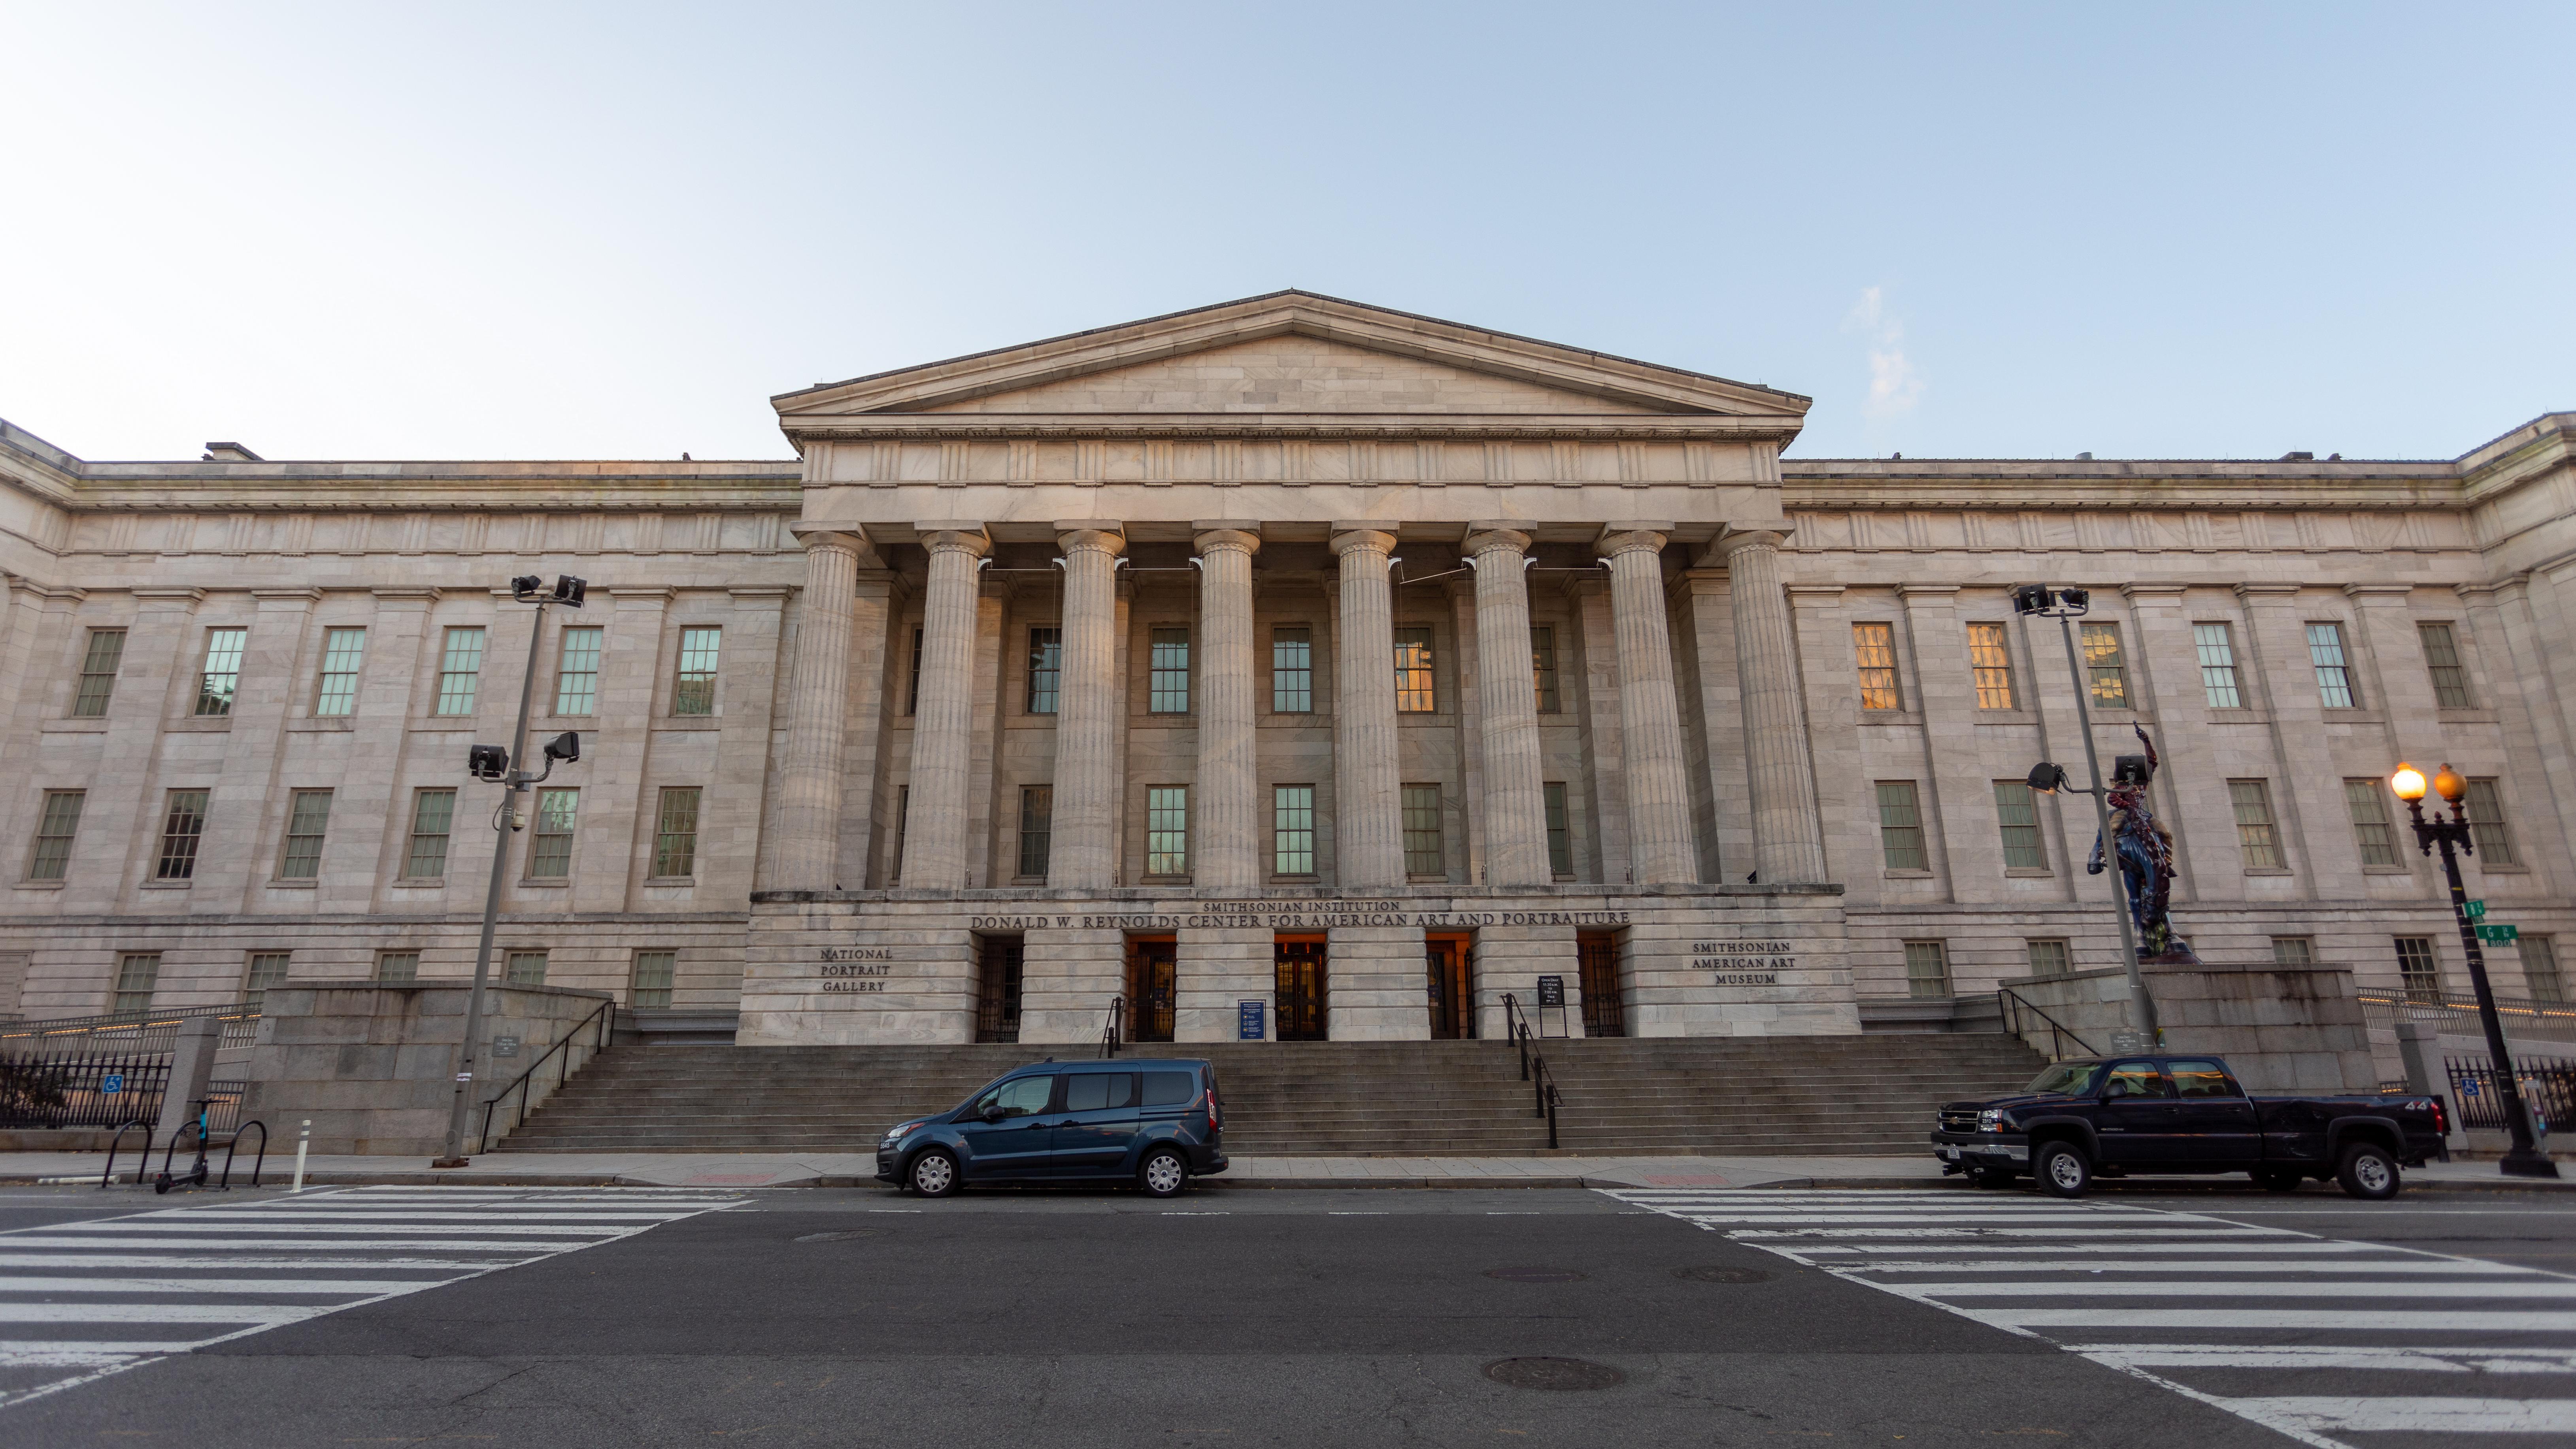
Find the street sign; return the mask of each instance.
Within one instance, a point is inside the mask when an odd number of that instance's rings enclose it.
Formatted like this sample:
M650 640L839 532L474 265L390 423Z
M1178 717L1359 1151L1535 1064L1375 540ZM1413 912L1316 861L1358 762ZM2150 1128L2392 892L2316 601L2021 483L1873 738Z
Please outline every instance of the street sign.
M1257 1041L1266 1039L1265 1021L1266 1015L1266 1002L1256 999L1238 1001L1238 1040Z
M1556 975L1544 975L1537 978L1538 1004L1544 1006L1563 1007L1565 1003L1564 977Z
M120 1095L123 1091L125 1078L120 1074L108 1074L102 1078L100 1091L104 1095Z
M2483 941L2495 943L2518 942L2518 925L2502 924L2493 925L2481 924L2474 927L2477 938Z
M2463 908L2465 916L2472 921L2478 920L2484 917L2486 913L2486 903L2481 899L2466 901Z

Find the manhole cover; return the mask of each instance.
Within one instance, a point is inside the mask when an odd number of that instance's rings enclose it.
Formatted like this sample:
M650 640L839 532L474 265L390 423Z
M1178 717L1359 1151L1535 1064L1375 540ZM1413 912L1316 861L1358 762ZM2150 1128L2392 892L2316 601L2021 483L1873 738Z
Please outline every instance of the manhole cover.
M1684 1267L1674 1270L1674 1276L1687 1281L1712 1283L1743 1284L1769 1281L1773 1275L1769 1272L1757 1269L1723 1266Z
M1625 1372L1604 1364L1566 1357L1521 1357L1499 1360L1485 1365L1482 1372L1491 1380L1512 1387L1555 1391L1608 1389L1625 1382Z
M800 1236L792 1240L798 1243L820 1243L850 1241L882 1235L885 1230L876 1228L821 1232Z
M1535 1283L1583 1281L1587 1275L1577 1271L1534 1267L1515 1268L1498 1268L1485 1271L1485 1276L1505 1281Z

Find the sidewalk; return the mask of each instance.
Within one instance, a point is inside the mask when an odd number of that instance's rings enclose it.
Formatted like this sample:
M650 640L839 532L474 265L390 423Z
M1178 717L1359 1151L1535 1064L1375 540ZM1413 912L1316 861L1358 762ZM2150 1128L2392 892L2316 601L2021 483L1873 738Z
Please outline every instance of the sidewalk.
M1930 1155L1830 1156L1236 1157L1225 1175L1200 1179L1203 1188L1360 1187L1900 1188L1951 1185L1967 1191L1964 1178L1946 1178ZM718 1188L877 1187L873 1154L556 1154L496 1152L479 1157L465 1170L432 1171L419 1157L313 1156L304 1180L310 1185L683 1186ZM2503 1179L2492 1163L2453 1161L2406 1172L2410 1190L2576 1190L2576 1167L2567 1180ZM0 1153L0 1184L97 1181L106 1164L105 1153ZM2241 1178L2136 1178L2105 1188L2243 1186ZM262 1185L284 1184L293 1172L292 1154L268 1160ZM118 1178L131 1181L131 1154L118 1158ZM251 1162L236 1163L235 1184L247 1184Z

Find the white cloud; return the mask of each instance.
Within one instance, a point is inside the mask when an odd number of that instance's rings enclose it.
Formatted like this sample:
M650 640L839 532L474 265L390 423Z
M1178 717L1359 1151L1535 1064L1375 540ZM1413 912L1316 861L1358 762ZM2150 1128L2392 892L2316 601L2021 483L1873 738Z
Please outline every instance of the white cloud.
M1864 289L1846 317L1845 330L1865 331L1869 337L1867 356L1870 378L1864 413L1871 421L1883 421L1911 411L1923 394L1927 385L1905 351L1902 322L1887 314L1882 287L1872 286Z

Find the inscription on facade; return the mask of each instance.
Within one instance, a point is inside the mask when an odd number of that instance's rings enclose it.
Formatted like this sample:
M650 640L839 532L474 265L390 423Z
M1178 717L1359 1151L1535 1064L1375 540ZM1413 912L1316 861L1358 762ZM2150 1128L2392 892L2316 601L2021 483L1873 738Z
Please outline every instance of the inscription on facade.
M1796 970L1793 944L1782 940L1738 939L1734 940L1701 940L1693 942L1693 968L1712 972L1708 984L1719 986L1751 986L1778 985L1781 972Z
M1009 933L1053 929L1114 930L1133 933L1209 929L1314 931L1340 927L1412 927L1450 931L1488 926L1545 926L1616 927L1631 924L1629 911L1422 912L1405 909L1405 902L1389 900L1317 900L1313 901L1228 901L1203 903L1194 910L1100 914L977 916L970 918L969 930L986 933Z

